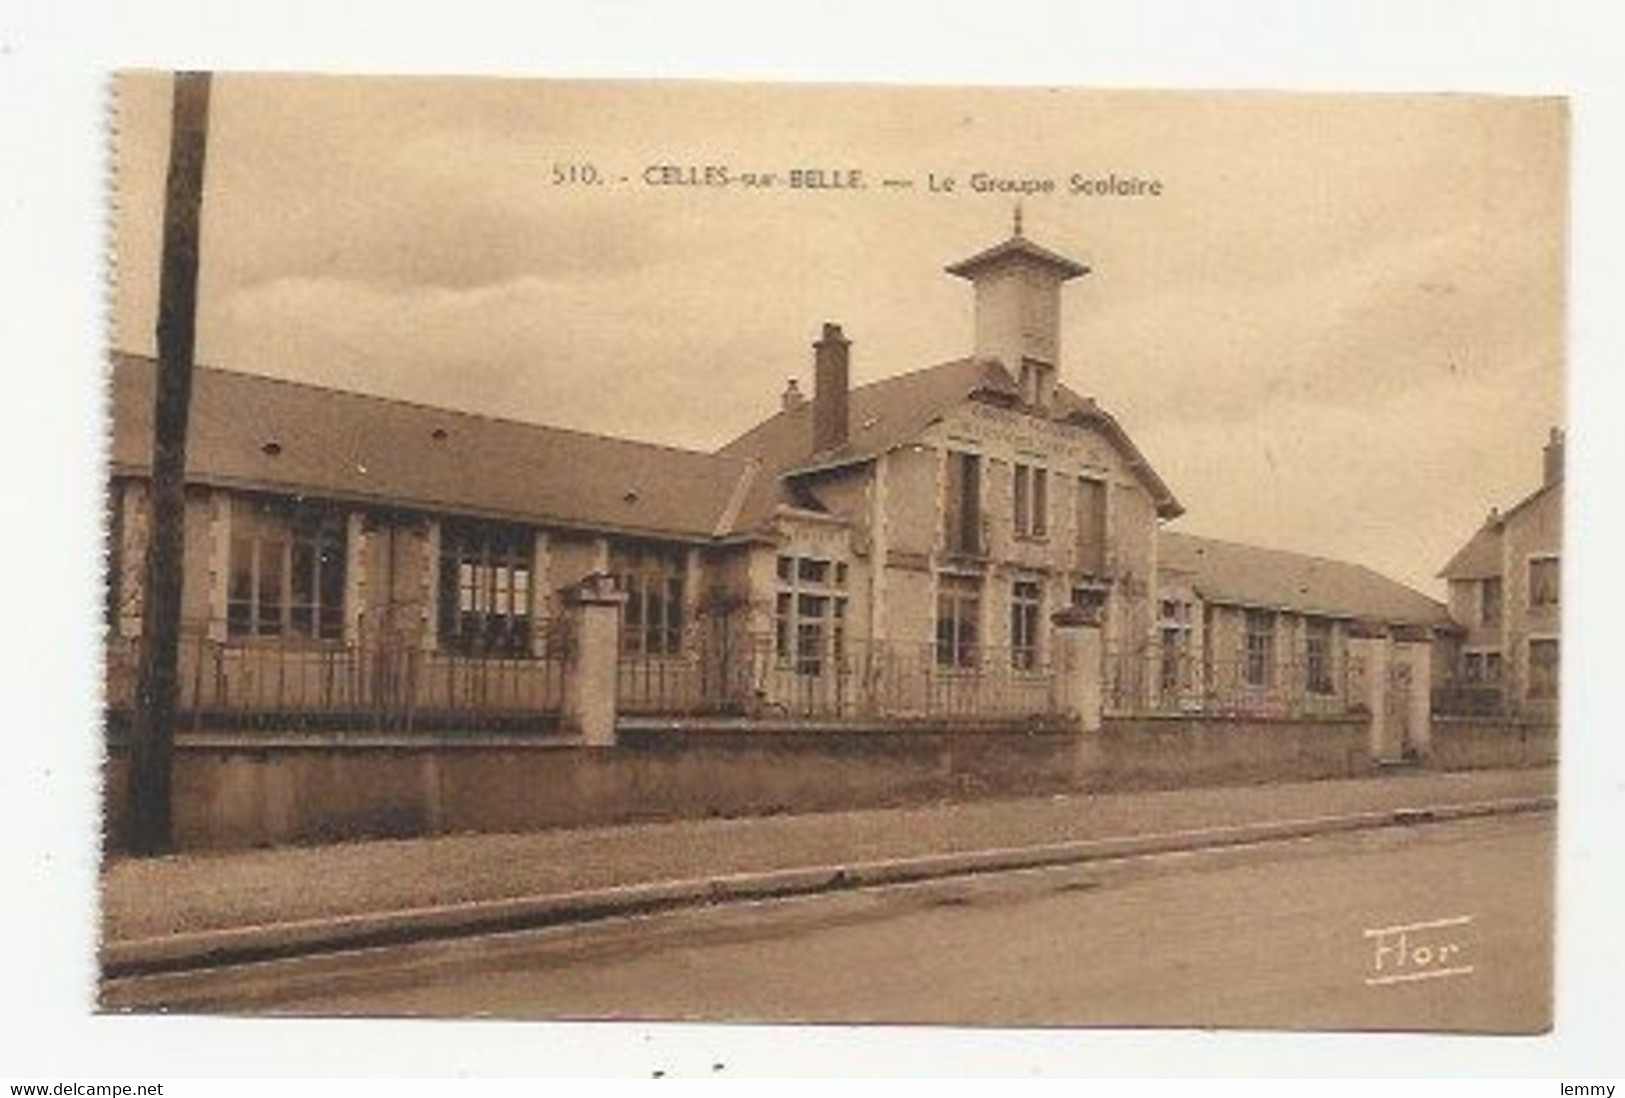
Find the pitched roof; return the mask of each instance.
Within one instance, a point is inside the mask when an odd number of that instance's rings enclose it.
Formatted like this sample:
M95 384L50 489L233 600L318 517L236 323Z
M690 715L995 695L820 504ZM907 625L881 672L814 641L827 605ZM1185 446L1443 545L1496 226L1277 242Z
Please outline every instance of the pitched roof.
M1501 575L1501 524L1498 516L1494 521L1487 523L1456 553L1437 575L1447 580L1471 580L1488 578Z
M1500 537L1509 521L1553 491L1561 491L1563 480L1560 474L1557 479L1542 485L1530 493L1505 512L1492 511L1484 524L1450 559L1437 575L1447 580L1468 580L1489 578L1501 575L1502 568Z
M1065 386L1057 386L1057 397L1063 412L1063 419L1091 426L1102 432L1119 450L1128 466L1140 477L1155 501L1157 513L1161 518L1172 519L1184 514L1184 508L1118 422L1092 399L1080 396Z
M377 503L586 529L701 540L727 533L753 472L750 462L736 456L708 454L472 414L249 374L200 367L195 373L188 445L188 479L230 487L302 492L340 500ZM145 473L150 465L154 364L150 358L115 353L112 375L112 466L115 473Z
M1019 386L998 360L966 357L867 384L851 390L849 410L850 435L848 443L840 449L816 455L810 453L812 401L777 413L722 448L718 453L755 460L762 467L740 516L739 529L750 528L764 522L781 500L788 501L782 480L867 461L909 442L934 421L961 402L976 396L1007 403L1019 400ZM1061 386L1056 391L1062 418L1096 427L1113 442L1150 491L1162 516L1172 518L1183 509L1116 421L1090 401Z
M1166 531L1159 538L1159 561L1162 568L1190 573L1193 586L1206 601L1263 609L1284 609L1324 616L1394 624L1449 627L1450 621L1444 604L1362 565L1303 554Z

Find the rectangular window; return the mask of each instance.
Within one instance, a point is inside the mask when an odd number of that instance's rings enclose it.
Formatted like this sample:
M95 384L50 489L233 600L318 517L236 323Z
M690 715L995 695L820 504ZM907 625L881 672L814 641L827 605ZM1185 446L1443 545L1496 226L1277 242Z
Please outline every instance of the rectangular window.
M1104 481L1082 478L1078 481L1077 500L1077 536L1078 570L1089 576L1104 576L1106 569L1106 494Z
M1559 696L1559 642L1554 639L1530 639L1528 647L1529 673L1528 696L1534 699L1553 699Z
M1531 608L1555 606L1559 604L1559 560L1555 557L1540 557L1529 560L1529 604Z
M1480 625L1486 627L1499 627L1502 617L1503 585L1500 577L1486 578L1480 583Z
M446 650L473 655L528 655L531 649L533 534L524 528L473 522L446 522L441 529L439 604L439 638Z
M1305 637L1306 686L1310 694L1329 695L1333 693L1332 645L1333 629L1331 620L1322 618L1310 618L1306 620Z
M1031 466L1017 463L1014 467L1013 502L1014 508L1013 526L1016 537L1028 536L1031 517Z
M630 655L675 656L681 652L685 617L684 599L685 591L686 551L648 546L615 546L611 554L610 571L615 576L618 589L626 595L621 640L623 653Z
M781 591L776 597L774 622L775 628L775 652L782 661L787 660L791 649L790 636L794 626L794 595Z
M797 578L801 583L821 586L829 584L832 567L830 561L811 558L799 558L797 572Z
M1181 686L1185 653L1183 649L1183 634L1179 629L1164 626L1160 634L1160 683L1162 691L1166 694L1175 694Z
M1497 684L1501 681L1502 659L1500 652L1466 652L1463 658L1463 678L1470 683Z
M831 612L828 596L804 595L797 596L797 625L794 664L798 674L816 676L822 674L826 657L827 627Z
M1101 611L1106 604L1108 592L1104 587L1088 585L1079 585L1072 588L1070 594L1070 606L1074 608L1092 611Z
M973 668L979 661L980 581L974 577L944 575L939 577L937 607L936 652L939 668Z
M973 454L950 451L947 456L947 488L944 512L944 544L949 553L979 555L983 552L980 492L981 466L979 457Z
M1042 538L1047 536L1047 470L1033 465L1017 463L1014 467L1014 533L1019 538Z
M324 640L342 640L346 555L345 515L302 504L254 503L240 500L234 503L227 575L227 630L229 637L278 636Z
M780 666L794 669L801 676L821 676L832 666L839 666L845 655L845 634L847 566L845 562L817 558L780 556L780 587L776 595L774 633L775 655Z
M1016 670L1031 671L1039 669L1041 654L1042 588L1039 582L1017 580L1012 585L1010 616L1011 664Z
M1191 602L1181 599L1163 599L1160 605L1160 683L1163 694L1174 695L1193 682L1192 651L1193 608Z
M1266 611L1247 611L1245 618L1245 643L1244 666L1245 681L1248 686L1256 688L1266 688L1273 684L1274 674L1275 613Z

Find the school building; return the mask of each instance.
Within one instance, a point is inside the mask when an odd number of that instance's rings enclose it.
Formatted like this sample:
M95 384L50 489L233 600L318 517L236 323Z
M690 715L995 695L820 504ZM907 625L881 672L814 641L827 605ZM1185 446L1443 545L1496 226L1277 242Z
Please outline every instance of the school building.
M1068 704L1057 682L1058 631L1081 620L1099 624L1104 709L1124 713L1295 715L1349 713L1368 703L1367 675L1391 675L1426 693L1433 650L1451 651L1459 630L1441 603L1356 564L1179 534L1166 528L1184 509L1119 420L1062 379L1062 302L1089 269L1027 238L1018 226L1013 236L946 269L975 295L974 329L964 357L853 387L849 333L826 323L812 348L810 386L791 380L775 414L708 454L215 369L196 371L189 446L181 707L198 726L540 727L565 706L569 598L600 577L619 605L617 704L621 714L725 713L748 716L1046 720ZM154 366L148 358L114 355L109 571L109 707L128 707L142 614ZM1537 560L1516 530L1544 504L1527 502L1500 520L1498 559ZM1538 622L1527 640L1497 640L1496 652L1516 652L1526 693L1539 687ZM1503 590L1521 605L1501 621L1541 608L1521 591L1528 565ZM1488 658L1481 610L1464 652ZM1450 581L1480 585L1489 577L1463 567Z

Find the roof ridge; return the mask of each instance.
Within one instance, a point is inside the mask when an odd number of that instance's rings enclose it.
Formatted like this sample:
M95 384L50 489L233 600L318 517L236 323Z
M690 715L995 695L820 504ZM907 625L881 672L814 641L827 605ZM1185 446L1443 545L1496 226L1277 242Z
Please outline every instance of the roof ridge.
M930 373L952 367L979 364L995 366L1003 370L1002 363L995 359L969 355L943 361L875 379L852 387L849 391L849 398L861 394L871 394L882 387L914 379ZM768 427L796 414L807 414L815 400L809 398L801 404L791 408L780 407L721 444L712 452L725 456L725 451Z
M997 359L973 355L966 355L875 379L854 387L851 392L855 393L881 385L901 381L948 367L969 365L974 363L1003 367Z
M715 451L694 449L595 431L454 408L415 400L237 369L197 363L195 369L209 374L240 378L360 400L498 424L565 434L697 457L720 459L725 462L739 464L745 459ZM155 366L157 362L153 356L114 349L113 356Z
M741 510L760 467L760 462L753 458L744 458L743 468L713 529L713 537L720 538L732 532L737 522Z
M1159 564L1178 572L1189 571L1219 586L1220 601L1251 602L1257 606L1274 605L1309 613L1381 618L1394 621L1413 620L1418 614L1433 622L1449 619L1446 601L1402 579L1398 579L1365 562L1164 529L1158 537L1179 540L1204 559L1176 563L1165 556ZM1296 594L1282 595L1281 581L1298 584L1297 577L1310 586L1297 587ZM1274 578L1260 579L1259 571L1280 572ZM1274 565L1258 558L1291 558L1291 563L1277 560ZM1219 550L1212 555L1202 554L1203 544ZM1246 570L1246 577L1238 579L1236 569ZM1207 586L1206 581L1198 580L1198 590Z
M1494 521L1499 526L1503 526L1508 519L1533 503L1543 494L1549 490L1562 487L1564 478L1560 475L1555 479L1543 483L1525 495L1516 503L1503 512L1499 512ZM1490 520L1486 518L1486 526L1490 525Z
M1202 541L1249 550L1277 553L1330 564L1359 568L1390 582L1404 586L1411 591L1415 589L1360 562L1305 551L1205 535L1176 530L1164 530L1158 536L1182 538L1195 541Z
M1342 561L1341 563L1348 565L1360 570L1373 577L1402 588L1427 600L1442 607L1446 605L1445 601L1427 593L1402 580L1397 579L1364 562L1358 561Z

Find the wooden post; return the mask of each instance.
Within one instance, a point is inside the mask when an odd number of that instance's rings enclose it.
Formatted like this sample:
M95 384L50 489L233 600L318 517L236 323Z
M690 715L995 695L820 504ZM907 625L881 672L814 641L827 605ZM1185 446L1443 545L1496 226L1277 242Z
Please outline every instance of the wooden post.
M150 498L151 528L145 567L144 610L135 708L130 736L130 852L148 856L169 850L172 842L171 767L175 715L184 545L184 471L194 357L201 212L210 85L209 73L178 73L174 81L171 142L166 191L157 334L158 361L155 384L154 432Z

